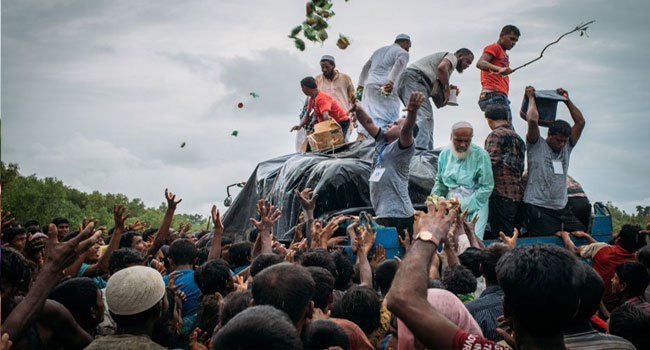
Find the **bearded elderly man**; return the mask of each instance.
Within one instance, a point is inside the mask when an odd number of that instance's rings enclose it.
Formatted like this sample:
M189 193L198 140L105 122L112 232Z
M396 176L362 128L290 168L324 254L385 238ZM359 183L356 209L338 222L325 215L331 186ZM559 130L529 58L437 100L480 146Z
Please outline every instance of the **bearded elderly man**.
M473 128L470 123L462 121L452 125L451 142L440 154L438 161L438 169L435 184L431 193L437 197L442 196L449 198L455 198L461 203L461 211L468 208L468 219L478 215L478 220L475 227L476 235L482 240L489 213L488 201L494 186L494 182L490 157L484 149L472 143Z
M351 78L346 74L339 72L336 68L335 58L330 55L323 55L320 61L321 71L323 73L315 77L316 82L318 89L335 99L338 104L346 111L350 110L355 101L355 88ZM348 135L345 135L347 140L352 128L348 128ZM351 115L353 124L356 124L356 119Z

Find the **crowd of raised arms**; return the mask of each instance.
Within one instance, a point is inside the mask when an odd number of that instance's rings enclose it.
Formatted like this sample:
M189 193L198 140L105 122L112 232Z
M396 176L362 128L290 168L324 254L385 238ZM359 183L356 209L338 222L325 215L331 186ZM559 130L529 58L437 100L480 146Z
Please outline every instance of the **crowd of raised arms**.
M296 189L294 195L301 212L290 242L276 240L285 233L272 231L280 216L292 216L262 198L257 204L257 215L250 219L254 229L234 235L248 239L232 241L215 205L212 209L213 230L193 231L191 225L170 227L181 199L166 189L167 210L161 223L132 222L124 205L116 202L110 229L91 219L76 224L61 216L43 224L34 220L18 223L7 213L2 219L1 285L2 293L2 349L344 349L650 349L650 248L647 227L625 225L607 242L597 242L588 232L589 202L578 184L568 176L570 154L582 133L586 121L565 90L558 88L574 122L551 121L546 139L540 133L535 89L527 87L526 132L525 142L514 132L507 94L510 69L506 53L521 36L516 26L505 26L497 42L486 47L476 66L481 69L483 90L478 102L492 131L482 147L472 144L473 126L465 121L452 126L451 143L439 154L437 175L424 211L415 211L408 194L408 168L416 149L433 149L433 110L429 97L438 81L443 106L450 101L450 72L461 72L473 62L473 54L467 49L430 55L407 67L410 37L400 34L394 44L378 50L364 67L359 82L360 103L352 99L356 89L347 87L342 108L315 83L338 86L333 56L326 56L321 63L324 75L300 82L307 98L306 111L314 110L316 120L335 118L345 131L358 121L361 134L376 141L369 188L374 215L372 219L340 215L323 220L313 214L319 197L311 188ZM402 258L387 253L387 248L377 243L377 227L396 227ZM549 244L517 244L520 236L560 236L564 246ZM295 129L307 128L313 121L306 112ZM398 117L400 98L407 117Z

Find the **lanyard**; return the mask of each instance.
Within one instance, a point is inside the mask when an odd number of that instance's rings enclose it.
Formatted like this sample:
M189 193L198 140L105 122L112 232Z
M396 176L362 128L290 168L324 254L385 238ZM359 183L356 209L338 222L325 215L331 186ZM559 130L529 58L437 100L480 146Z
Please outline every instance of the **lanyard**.
M380 150L378 155L377 166L377 167L381 168L382 158L382 156L383 152L388 145L389 144L384 144Z

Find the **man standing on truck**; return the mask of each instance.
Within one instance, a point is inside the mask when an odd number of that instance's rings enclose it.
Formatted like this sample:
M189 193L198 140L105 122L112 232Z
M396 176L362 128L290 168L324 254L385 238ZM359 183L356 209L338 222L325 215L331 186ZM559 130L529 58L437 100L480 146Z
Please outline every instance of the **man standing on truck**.
M511 50L519 40L520 32L516 26L512 25L506 25L501 30L498 41L485 47L483 52L476 65L481 71L481 82L482 88L478 104L483 113L489 105L496 104L504 105L508 111L508 121L512 127L512 114L509 106L511 101L508 99L509 87L509 74L513 72L509 64L509 57L505 51Z
M341 126L343 135L347 135L347 130L350 124L349 118L345 110L337 103L335 99L318 89L315 79L312 77L305 77L300 83L303 93L309 97L307 104L307 110L300 124L293 127L290 131L299 130L308 125L311 119L311 111L313 111L313 116L319 122L326 120L333 119Z
M565 102L575 125L571 126L566 121L556 120L549 128L547 138L541 137L538 123L539 115L536 105L533 86L527 86L525 92L530 100L526 116L528 127L526 138L528 169L528 180L523 199L524 205L524 221L530 236L544 236L553 235L559 231L584 231L585 227L573 214L568 206L567 183L567 177L571 152L579 140L585 125L585 121L581 112L573 103L564 89L557 89L557 93L567 98Z
M384 128L378 126L358 102L351 110L356 112L357 118L361 125L376 142L372 171L369 181L371 202L379 224L388 227L396 227L398 234L403 237L405 228L411 237L413 236L414 210L408 191L409 166L413 155L415 151L414 140L417 135L417 128L416 124L417 112L425 100L425 95L419 92L415 92L411 94L406 108L408 112L406 118L400 118Z

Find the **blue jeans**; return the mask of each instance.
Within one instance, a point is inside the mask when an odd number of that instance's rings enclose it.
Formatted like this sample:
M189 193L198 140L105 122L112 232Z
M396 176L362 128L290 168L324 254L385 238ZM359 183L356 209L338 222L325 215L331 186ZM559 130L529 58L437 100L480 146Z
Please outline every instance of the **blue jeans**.
M512 120L512 114L510 106L510 101L506 95L498 94L497 95L493 95L489 97L478 101L479 107L484 113L486 109L489 105L498 104L502 105L506 107L508 112L508 120L514 131Z

